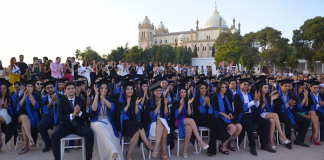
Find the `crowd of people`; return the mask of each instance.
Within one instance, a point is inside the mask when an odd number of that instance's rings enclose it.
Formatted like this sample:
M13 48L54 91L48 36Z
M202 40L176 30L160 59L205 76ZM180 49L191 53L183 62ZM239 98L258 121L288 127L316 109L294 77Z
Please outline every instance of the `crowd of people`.
M260 138L261 149L275 154L277 148L274 142L275 130L278 131L280 141L289 149L293 148L292 144L307 147L311 146L304 143L309 126L312 125L312 135L309 139L316 145L321 145L320 141L324 141L324 74L320 77L305 75L256 75L250 72L239 72L235 73L223 71L219 72L215 76L210 73L199 74L196 67L176 65L169 63L163 65L159 62L146 64L127 63L110 61L106 64L102 62L76 62L74 57L68 57L64 64L61 64L61 58L57 57L53 62L46 57L42 59L34 58L34 63L29 67L24 61L24 56L20 55L18 63L15 57L10 59L9 72L9 80L0 77L0 112L1 132L5 133L5 140L0 139L0 148L14 136L15 143L19 132L21 132L24 146L18 154L26 154L29 147L35 146L39 133L45 145L43 152L48 152L51 148L55 159L60 159L60 139L72 134L85 137L86 158L100 160L106 159L131 160L133 151L139 142L143 142L147 150L152 153L152 157L157 157L159 153L164 160L169 158L166 151L168 144L173 150L176 130L184 143L182 154L184 158L188 157L187 146L191 143L197 142L202 149L207 151L208 156L216 155L217 146L215 141L220 139L219 152L227 155L236 150L235 140L242 142L246 131L249 141L250 153L256 157L255 130ZM208 135L210 139L207 145L199 134L199 127L207 127L210 131ZM120 142L123 137L130 142L129 150L123 155ZM292 127L298 133L295 139L291 140L291 131ZM51 138L47 130L53 130ZM27 77L28 69L31 75L29 80ZM151 144L149 140L155 140L155 145Z

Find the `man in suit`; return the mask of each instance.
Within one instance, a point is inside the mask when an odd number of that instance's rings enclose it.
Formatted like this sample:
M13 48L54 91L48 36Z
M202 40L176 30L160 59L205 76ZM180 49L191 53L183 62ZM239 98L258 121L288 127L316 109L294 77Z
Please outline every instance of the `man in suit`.
M147 75L149 79L153 78L153 67L154 67L152 63L153 63L151 59L150 62L147 66L146 68L147 72Z
M45 147L43 150L43 152L48 152L51 147L51 141L48 133L47 130L56 125L57 125L57 109L58 99L64 97L54 93L55 83L55 81L48 81L43 84L48 94L42 98L41 109L41 113L44 115L38 124L38 129L46 146Z
M86 112L86 104L85 100L79 97L75 96L75 86L74 82L67 82L64 87L67 96L62 98L58 100L58 125L52 135L52 141L53 153L56 160L60 160L60 139L65 137L70 134L75 134L80 136L85 137L86 141L85 143L86 151L86 158L90 160L92 156L93 146L94 140L93 131L88 127L85 124L86 119L88 118Z

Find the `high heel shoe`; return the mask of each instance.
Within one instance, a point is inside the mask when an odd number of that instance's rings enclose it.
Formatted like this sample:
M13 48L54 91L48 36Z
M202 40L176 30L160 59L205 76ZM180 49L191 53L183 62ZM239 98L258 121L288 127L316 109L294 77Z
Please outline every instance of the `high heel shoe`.
M30 141L30 147L31 147L35 146L35 144L31 139Z
M152 156L153 158L157 158L158 152L153 151Z
M162 156L162 160L168 160L168 156L167 155L163 156L162 154L163 152L161 151L165 151L165 149L161 149L160 151Z
M280 139L284 144L288 144L292 142L288 139L284 141L281 137Z
M209 147L209 145L207 144L204 146L203 146L199 144L200 147L204 150L208 149Z
M187 159L188 155L189 154L183 154L183 158Z
M221 154L229 155L229 153L226 149L226 151L222 151L221 149L222 147L227 148L225 146L221 146L220 144L219 148L219 152L223 153Z
M235 147L231 147L231 145L234 146L233 141L234 143L234 139L230 139L232 140L229 140L228 144L228 148L232 151L236 151Z
M321 145L321 143L319 142L317 137L314 136L313 135L311 140L314 142L315 145Z

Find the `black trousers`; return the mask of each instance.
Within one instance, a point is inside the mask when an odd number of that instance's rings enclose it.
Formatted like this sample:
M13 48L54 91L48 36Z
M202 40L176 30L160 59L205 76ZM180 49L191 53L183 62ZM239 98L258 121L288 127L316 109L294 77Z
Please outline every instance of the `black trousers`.
M270 121L261 117L262 116L251 113L246 113L248 114L244 114L241 119L241 123L244 129L247 133L249 141L249 146L251 149L255 149L255 141L253 132L254 128L254 124L258 124L259 128L260 126L262 130L260 133L262 133L262 135L260 135L261 146L265 146L268 145L269 140L268 142L270 127ZM243 134L245 137L245 132L242 131L241 134ZM241 135L240 137L242 137Z
M282 121L285 125L285 132L287 139L290 139L291 141L291 127L294 127L295 131L299 132L298 133L296 140L300 142L304 142L307 132L308 129L310 125L310 120L300 115L301 114L293 113L293 114L295 122L294 126L292 126L292 122L291 121L286 113L278 113L279 119L281 123Z
M324 141L324 117L323 113L322 113L318 111L316 111L316 113L319 118L319 122L321 122L320 125L320 137L317 137L322 141Z
M86 158L92 158L93 147L94 139L93 131L88 127L84 125L80 125L74 126L71 124L64 124L66 125L61 125L57 126L55 130L52 135L52 146L53 154L55 158L55 160L60 160L60 139L65 137L70 134L75 134L79 136L85 137L85 144L86 154Z
M47 146L51 146L51 141L47 130L53 126L54 124L54 117L47 115L43 117L42 118L38 124L38 127L37 125L40 134L43 140L46 145Z
M201 116L198 118L196 118L197 127L198 126L208 127L210 130L210 138L208 152L210 154L216 154L216 139L220 140L223 142L224 142L230 138L230 136L226 130L226 129L222 124L216 117L215 115L211 114L208 114Z

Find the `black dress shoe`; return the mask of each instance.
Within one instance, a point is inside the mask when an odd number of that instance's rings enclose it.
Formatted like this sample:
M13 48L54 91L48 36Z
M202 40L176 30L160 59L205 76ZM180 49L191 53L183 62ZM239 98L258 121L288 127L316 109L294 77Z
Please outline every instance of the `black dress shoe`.
M291 143L287 144L286 143L286 148L291 149L292 149L292 147Z
M250 153L255 156L257 156L258 155L255 149L250 148Z
M295 140L294 143L294 144L299 145L305 147L309 147L311 146L306 144L302 142L300 142Z
M276 153L276 151L272 149L267 145L266 146L262 146L261 149L262 150L264 150L272 153Z
M51 146L45 146L45 147L42 152L46 152L50 150Z

